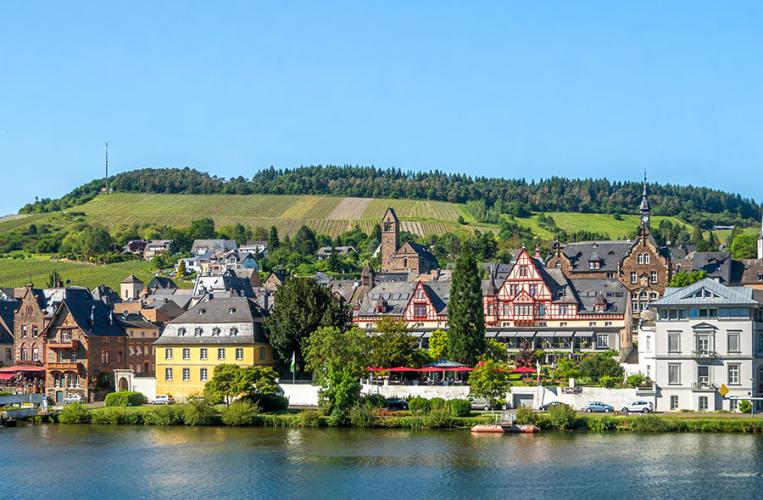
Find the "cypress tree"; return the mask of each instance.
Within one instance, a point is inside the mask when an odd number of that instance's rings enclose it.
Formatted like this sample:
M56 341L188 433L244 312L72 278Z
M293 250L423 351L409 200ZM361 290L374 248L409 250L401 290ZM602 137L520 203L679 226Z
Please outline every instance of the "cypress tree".
M473 365L485 350L485 331L481 285L481 274L478 268L476 260L469 246L465 245L461 254L457 260L453 274L450 301L448 305L448 355L451 360Z

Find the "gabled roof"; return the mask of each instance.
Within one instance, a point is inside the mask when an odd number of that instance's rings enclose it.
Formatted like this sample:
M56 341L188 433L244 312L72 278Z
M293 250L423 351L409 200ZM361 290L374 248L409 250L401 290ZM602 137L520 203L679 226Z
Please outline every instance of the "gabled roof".
M144 283L138 278L134 275L133 276L132 274L127 277L121 281L121 284L129 284L133 283L142 284Z
M575 242L566 244L562 250L565 256L570 260L573 272L615 272L619 270L619 263L628 253L635 243L631 241L614 240L612 241L597 241ZM593 270L589 269L588 264L592 261L596 261L600 262L600 268Z
M68 311L79 328L88 336L125 336L125 332L116 319L111 308L99 300L95 300L87 288L75 287L67 287L65 291L64 299L55 313L56 316Z
M658 306L683 305L742 305L749 306L760 305L753 298L753 289L744 287L729 287L721 284L709 278L706 278L687 287L681 288L670 288L666 289L664 297L654 302L653 305ZM710 296L694 296L703 290L706 290Z
M243 323L252 323L256 320L263 318L266 314L258 304L252 299L245 297L222 297L202 301L177 318L169 322L169 324L187 324L191 323L210 324Z
M158 276L154 276L147 286L147 288L152 289L176 289L178 288L176 284L172 279L168 277Z

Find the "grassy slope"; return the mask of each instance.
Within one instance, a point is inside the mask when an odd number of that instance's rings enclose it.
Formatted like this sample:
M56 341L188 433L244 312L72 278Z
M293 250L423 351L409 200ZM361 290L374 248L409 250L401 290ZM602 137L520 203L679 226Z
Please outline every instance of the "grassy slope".
M71 280L73 285L85 286L91 289L100 284L106 284L118 291L120 281L130 274L134 274L146 283L151 279L153 273L150 269L150 263L143 261L134 261L105 265L98 265L69 262L54 262L45 256L36 256L26 259L0 259L0 287L20 287L25 285L31 277L32 281L36 286L45 287L50 272L57 270L65 280Z

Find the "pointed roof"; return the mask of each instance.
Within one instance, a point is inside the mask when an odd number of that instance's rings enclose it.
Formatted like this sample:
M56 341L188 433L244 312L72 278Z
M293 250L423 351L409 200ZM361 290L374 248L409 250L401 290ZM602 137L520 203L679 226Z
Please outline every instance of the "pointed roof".
M143 284L143 282L138 278L135 275L131 274L123 280L122 279L121 284L127 284L136 283Z
M646 170L644 173L643 187L642 196L642 200L640 206L640 211L644 212L650 210L650 207L648 199L647 187L647 183Z
M395 222L399 222L399 220L394 209L392 207L388 207L384 215L383 219L386 220L388 215L389 214Z

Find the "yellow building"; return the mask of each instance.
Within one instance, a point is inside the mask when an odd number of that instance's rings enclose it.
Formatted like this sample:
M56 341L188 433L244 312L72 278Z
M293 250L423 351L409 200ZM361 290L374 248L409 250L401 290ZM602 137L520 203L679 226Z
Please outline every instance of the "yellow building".
M156 395L172 395L177 400L181 401L191 395L199 394L203 391L205 383L212 378L215 366L222 364L236 364L242 366L265 365L271 366L275 364L272 349L264 333L262 323L265 313L253 300L242 297L222 297L202 301L184 314L168 323L160 338L155 343L156 369Z

